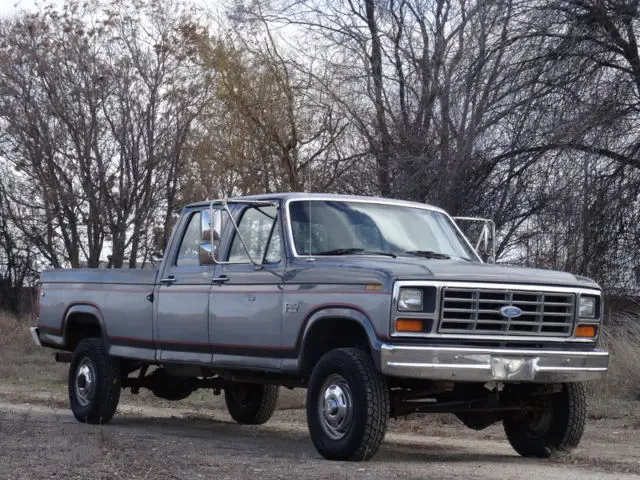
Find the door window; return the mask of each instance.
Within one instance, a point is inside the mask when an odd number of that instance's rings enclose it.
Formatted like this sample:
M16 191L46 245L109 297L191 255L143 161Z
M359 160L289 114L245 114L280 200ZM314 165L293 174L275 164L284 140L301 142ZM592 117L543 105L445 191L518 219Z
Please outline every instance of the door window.
M246 209L238 225L238 232L235 233L229 256L229 261L235 263L250 263L251 259L249 258L240 238L241 236L253 260L257 262L274 263L278 263L281 259L281 239L279 227L277 220L277 208L273 206L250 207Z
M196 212L190 217L189 222L182 239L176 260L176 266L195 266L200 265L199 251L201 240L201 212Z

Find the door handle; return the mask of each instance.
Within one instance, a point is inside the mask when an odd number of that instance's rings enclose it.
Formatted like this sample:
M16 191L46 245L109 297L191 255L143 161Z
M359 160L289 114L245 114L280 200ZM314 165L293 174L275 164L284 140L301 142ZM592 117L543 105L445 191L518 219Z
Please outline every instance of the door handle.
M176 282L177 279L176 279L175 275L169 275L168 277L161 279L160 283L163 285L168 286L169 286Z
M213 277L212 280L212 284L217 284L219 285L225 283L229 281L229 277L226 275L220 275L222 276Z

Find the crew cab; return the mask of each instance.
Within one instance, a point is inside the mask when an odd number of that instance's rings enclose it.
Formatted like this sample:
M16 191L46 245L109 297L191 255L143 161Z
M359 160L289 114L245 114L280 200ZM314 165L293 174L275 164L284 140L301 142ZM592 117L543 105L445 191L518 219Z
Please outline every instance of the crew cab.
M131 270L105 269L48 270L41 275L38 323L30 330L36 344L56 349L56 359L69 362L68 388L71 410L79 421L94 424L107 423L115 413L122 389L149 388L157 397L180 401L200 387L223 393L231 416L241 424L265 423L275 410L279 387L305 388L308 429L315 447L326 459L363 461L374 455L383 439L389 418L420 412L452 412L469 428L480 429L502 421L509 443L523 456L545 457L577 447L587 418L584 381L600 378L608 369L608 353L596 347L602 321L603 295L595 281L567 273L484 263L452 218L441 209L424 204L369 197L296 193L284 193L201 202L184 207L158 268Z

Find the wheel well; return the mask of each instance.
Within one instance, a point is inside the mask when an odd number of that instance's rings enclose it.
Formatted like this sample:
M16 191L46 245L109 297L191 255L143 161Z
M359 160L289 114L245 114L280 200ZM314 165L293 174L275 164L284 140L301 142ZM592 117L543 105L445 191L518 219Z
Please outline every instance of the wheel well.
M313 324L305 337L302 353L301 365L301 369L304 374L309 374L320 358L326 353L337 348L355 347L370 353L370 346L368 337L363 327L356 321L346 318L329 318L318 321Z
M79 313L73 313L67 318L65 332L65 345L68 350L73 351L79 342L84 338L97 337L102 337L102 332L100 324L97 318L93 315L89 313L77 312Z

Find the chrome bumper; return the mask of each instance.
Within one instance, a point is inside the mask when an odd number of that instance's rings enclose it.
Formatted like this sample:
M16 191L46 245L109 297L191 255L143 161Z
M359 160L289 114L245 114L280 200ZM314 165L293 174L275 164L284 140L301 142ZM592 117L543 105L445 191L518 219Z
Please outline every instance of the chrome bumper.
M42 346L39 336L37 327L30 327L29 329L32 339L37 346Z
M547 383L556 382L575 382L596 379L604 375L608 368L609 353L599 350L579 351L529 350L525 349L418 346L399 346L383 344L381 348L381 372L388 376L437 380L484 382L489 381Z

